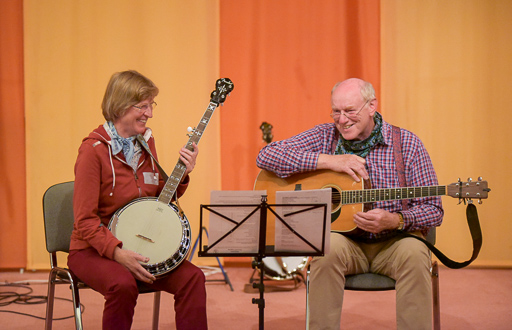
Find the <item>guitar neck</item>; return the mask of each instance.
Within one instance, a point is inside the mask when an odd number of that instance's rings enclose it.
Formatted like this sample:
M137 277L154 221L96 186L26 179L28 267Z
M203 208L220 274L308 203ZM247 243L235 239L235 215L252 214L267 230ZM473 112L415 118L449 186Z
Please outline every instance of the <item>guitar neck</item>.
M163 189L158 198L158 202L159 201L167 204L170 203L183 177L186 170L185 164L179 159L173 171L169 177ZM185 147L192 152L194 150L193 145L194 142L197 146L212 116L214 111L219 104L215 102L211 101L199 123L188 136L190 137Z
M423 187L408 187L384 189L376 189L354 190L342 191L340 196L341 200L341 204L350 204L369 203L381 201L397 200L419 198L425 197L440 196L446 195L446 186L427 186Z

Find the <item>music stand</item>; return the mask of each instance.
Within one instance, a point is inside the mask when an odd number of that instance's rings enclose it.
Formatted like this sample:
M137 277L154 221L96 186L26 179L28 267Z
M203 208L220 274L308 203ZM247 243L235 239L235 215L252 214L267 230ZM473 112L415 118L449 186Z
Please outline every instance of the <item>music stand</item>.
M253 298L252 303L258 305L259 311L259 329L264 329L264 310L265 306L264 295L265 288L264 281L264 269L262 265L263 258L271 256L322 256L324 254L327 208L327 203L295 204L267 204L267 195L262 195L260 204L222 204L200 205L200 227L203 227L203 210L209 211L226 220L236 225L222 236L208 246L203 245L202 234L199 238L199 246L198 257L252 257L256 259L253 263L253 268L258 268L260 272L260 283L253 283L253 287L259 289L259 299ZM322 223L323 223L321 244L320 247L313 245L288 224L273 208L276 207L287 207L289 206L305 207L304 209L285 214L284 217L310 211L319 208L323 208L323 214ZM258 211L260 212L258 246L256 252L210 252L210 250L233 233L253 215ZM274 246L266 246L267 217L268 210L286 227L297 237L307 245L313 249L313 251L276 251ZM238 222L212 208L235 208L237 207L255 207L245 218Z

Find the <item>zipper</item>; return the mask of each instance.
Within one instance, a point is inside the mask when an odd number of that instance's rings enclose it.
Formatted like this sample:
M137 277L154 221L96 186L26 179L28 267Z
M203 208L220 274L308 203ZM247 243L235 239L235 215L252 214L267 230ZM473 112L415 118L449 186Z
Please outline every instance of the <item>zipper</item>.
M139 179L137 174L135 170L134 172L134 176L136 185L139 192L139 198L142 197L142 191L140 186L138 180Z
M139 184L138 179L139 179L137 173L135 172L137 171L132 168L133 174L134 172L134 177L135 183L139 192L139 198L142 197L142 190ZM131 166L125 161L120 158L116 155L117 156L113 156L117 159L122 163L131 168ZM137 169L141 167L145 161L144 159L142 162L142 163L137 166Z

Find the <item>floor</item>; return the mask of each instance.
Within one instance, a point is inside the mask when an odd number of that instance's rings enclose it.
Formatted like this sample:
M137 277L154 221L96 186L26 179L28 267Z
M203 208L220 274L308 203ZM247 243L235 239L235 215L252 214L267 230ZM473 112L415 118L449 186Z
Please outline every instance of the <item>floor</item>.
M454 270L440 267L441 324L443 329L511 329L512 319L511 313L512 299L512 269L466 269ZM0 329L44 329L45 301L47 286L47 272L0 272ZM223 282L207 282L209 329L258 329L260 309L251 301L259 295L251 292L249 283L253 270L247 267L228 267L226 271L233 286L234 292ZM394 291L380 292L362 292L346 291L342 316L342 329L395 329L395 316ZM264 294L265 307L263 311L264 329L305 329L305 300L306 294L304 284L295 289L290 281L266 281L267 288L275 288ZM83 289L80 294L84 308L83 321L84 329L100 329L103 298L97 293L89 289ZM134 318L133 329L150 329L152 306L152 294L140 295ZM53 321L53 329L74 329L71 301L58 299L55 304L54 319L66 318ZM174 313L172 307L172 296L165 293L162 296L160 319L160 329L174 329ZM55 296L68 300L71 296L67 285L59 285ZM214 270L215 274L206 275L208 280L223 279L222 274ZM20 294L19 303L11 303L14 293ZM17 283L24 287L14 287L12 283Z

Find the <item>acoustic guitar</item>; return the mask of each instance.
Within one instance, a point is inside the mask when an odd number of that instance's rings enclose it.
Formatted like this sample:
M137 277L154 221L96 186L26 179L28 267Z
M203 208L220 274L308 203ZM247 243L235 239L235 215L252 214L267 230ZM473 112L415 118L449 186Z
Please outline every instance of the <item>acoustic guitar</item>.
M488 197L488 183L480 178L476 181L461 182L461 181L444 186L407 187L380 189L371 189L368 180L355 181L347 174L325 170L321 170L296 174L286 178L280 178L270 171L262 170L257 177L254 190L267 190L267 199L269 204L275 204L275 192L281 191L321 189L326 188L331 189L331 199L332 203L331 216L331 231L340 232L346 234L354 233L357 228L353 220L353 215L358 212L367 210L372 202L420 198L447 195L461 200L466 199L476 199L480 202Z

